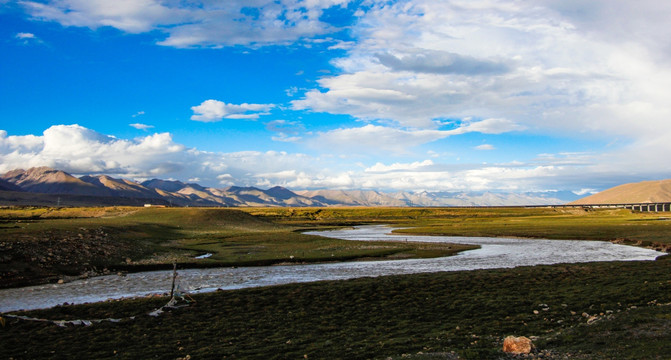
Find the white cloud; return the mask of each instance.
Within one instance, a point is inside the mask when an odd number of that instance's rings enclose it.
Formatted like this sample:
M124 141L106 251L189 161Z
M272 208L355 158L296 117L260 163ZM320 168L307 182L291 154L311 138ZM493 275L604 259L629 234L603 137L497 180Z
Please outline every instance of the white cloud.
M485 59L478 59L474 57L461 55L444 51L434 50L429 49L421 51L415 49L398 55L391 53L378 53L375 56L382 65L395 71L407 71L419 73L452 74L474 75L485 74L489 75L505 73L509 71L508 66L503 63Z
M525 128L509 120L505 119L494 118L490 118L479 121L468 121L465 126L460 127L461 131L465 133L470 132L476 132L486 134L498 134L515 131L523 130Z
M112 27L128 33L141 33L157 30L165 33L166 38L158 42L162 45L183 48L196 46L215 47L241 45L262 45L287 43L335 31L334 27L321 19L325 9L346 6L349 1L343 0L309 1L281 0L229 0L221 2L206 1L150 0L47 0L46 2L26 1L19 1L33 18L45 21L53 21L65 26L87 27L93 29L104 27Z
M173 158L173 155L183 152L185 148L181 145L173 143L170 135L166 133L153 135L133 140L124 140L101 134L92 130L76 125L56 125L45 130L42 136L5 136L0 139L2 152L0 170L6 171L16 168L23 168L37 166L50 166L64 169L77 173L99 172L103 171L131 173L138 172L159 172L163 169L178 167L181 159ZM154 160L148 165L149 159Z
M496 148L493 145L489 144L483 144L475 147L476 150L493 150Z
M456 128L449 130L425 129L403 129L394 127L369 124L361 127L351 128L341 128L320 133L314 138L308 141L313 147L320 148L325 147L337 152L348 151L355 151L363 149L374 152L389 152L397 154L407 153L411 148L452 136L475 132L487 134L495 134L522 129L518 125L504 119L483 119L485 120L463 122Z
M133 123L128 125L139 130L148 130L155 127L153 125L149 125L140 123Z
M4 153L29 153L37 151L41 148L43 143L41 137L33 135L15 136L9 136L5 130L0 130L0 150Z
M290 169L312 173L321 171L315 160L305 155L271 151L263 152L252 151L229 153L216 153L200 151L174 142L170 133L157 133L129 140L115 138L78 125L55 125L45 130L41 136L9 136L6 131L0 130L0 173L19 168L26 168L38 166L49 166L77 174L102 173L123 177L142 179L157 177L181 179L200 178L205 185L214 185L229 181L235 181L237 185L256 185L260 179L254 176L260 172L275 172Z
M275 136L271 136L271 140L279 142L297 142L299 141L303 138L299 136L290 136L284 133L280 132Z
M129 33L139 33L149 31L159 27L177 24L191 18L190 11L164 5L161 1L155 0L63 0L51 1L44 3L32 1L19 1L35 19L57 22L64 26L71 26L88 27L94 29L106 26L113 27Z
M406 163L395 163L391 165L384 165L383 163L379 162L363 171L367 172L380 172L399 171L416 170L434 165L433 161L429 160L425 160L420 162Z
M24 45L39 44L44 44L44 42L34 34L32 33L22 32L20 32L15 34L14 38L16 39Z
M232 175L228 174L221 174L216 176L216 178L218 181L220 185L231 186L235 185L235 179Z
M30 33L25 33L21 32L19 33L18 33L14 36L18 39L36 39L36 37L34 34Z
M586 196L594 194L598 192L597 190L593 189L579 189L581 190L573 191L576 195L582 196Z
M259 116L269 114L270 109L271 109L275 106L271 104L249 104L245 103L241 104L232 104L210 99L203 102L199 105L190 107L195 114L191 116L191 120L206 122L213 122L220 121L225 118L228 119L249 119L256 120Z
M294 86L291 87L285 90L285 94L289 97L293 97L298 91L298 88ZM300 74L302 74L302 71L299 71ZM299 75L298 73L297 75Z
M652 1L633 2L625 1L569 1L515 2L491 0L458 0L446 1L415 0L377 3L361 15L353 31L356 41L344 57L332 62L341 72L318 80L319 87L307 91L302 99L292 101L293 109L343 114L370 121L386 120L400 127L434 129L445 119L502 119L518 127L503 126L497 129L493 120L488 129L493 133L527 129L534 133L604 138L622 136L631 140L644 139L661 133L671 137L671 108L667 106L671 84L671 66L667 60L671 52L671 33L666 16L671 14L671 4Z
M337 151L354 151L365 149L376 152L382 152L405 153L408 147L412 147L437 140L446 137L450 135L450 131L430 130L406 130L369 124L362 127L352 128L341 128L322 133L319 133L317 137L309 140L313 147L320 148L327 148Z

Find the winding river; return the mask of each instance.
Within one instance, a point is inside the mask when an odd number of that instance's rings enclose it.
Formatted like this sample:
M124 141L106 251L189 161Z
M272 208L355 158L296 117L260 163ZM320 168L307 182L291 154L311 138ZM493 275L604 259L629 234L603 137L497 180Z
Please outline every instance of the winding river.
M546 264L609 261L653 260L665 253L652 250L597 241L516 239L508 238L460 237L391 235L389 227L378 225L341 230L314 232L308 234L351 240L382 241L394 240L430 242L442 242L481 245L480 249L462 252L455 256L439 258L383 261L362 261L335 263L257 267L194 269L179 270L178 280L182 289L192 293L293 283L381 276L385 275L516 267ZM67 302L71 304L91 302L164 293L171 288L172 271L154 271L129 274L125 276L111 275L79 280L63 284L52 284L0 290L0 312L46 308Z

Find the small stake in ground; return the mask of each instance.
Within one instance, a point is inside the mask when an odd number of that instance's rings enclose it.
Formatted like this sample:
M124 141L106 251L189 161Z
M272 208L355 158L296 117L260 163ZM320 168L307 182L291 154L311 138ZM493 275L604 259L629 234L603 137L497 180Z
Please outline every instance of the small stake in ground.
M176 279L177 273L176 269L177 265L176 263L173 263L173 274L171 290L170 295L171 300L174 296L175 283Z

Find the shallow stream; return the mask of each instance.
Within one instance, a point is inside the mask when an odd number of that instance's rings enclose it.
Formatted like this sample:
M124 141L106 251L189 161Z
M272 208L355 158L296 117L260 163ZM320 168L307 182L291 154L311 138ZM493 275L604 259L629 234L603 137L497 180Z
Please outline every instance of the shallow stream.
M178 282L181 289L191 293L293 283L381 276L386 275L515 267L546 264L609 261L653 260L665 253L652 250L598 241L518 239L506 238L423 236L390 235L391 228L379 225L357 227L353 229L313 232L308 234L351 240L380 241L398 240L403 241L442 242L481 245L480 249L462 252L454 256L440 258L379 261L363 261L302 265L199 269L184 269L178 271ZM110 275L75 281L63 284L52 284L0 290L0 312L46 308L65 303L84 303L170 292L173 271L154 271L128 274L124 276Z

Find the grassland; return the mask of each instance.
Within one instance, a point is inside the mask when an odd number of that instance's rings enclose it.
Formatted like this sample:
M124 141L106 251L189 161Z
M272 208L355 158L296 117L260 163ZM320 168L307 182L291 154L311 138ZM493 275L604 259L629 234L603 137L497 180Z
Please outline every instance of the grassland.
M501 352L502 339L508 335L531 336L536 347L534 358L557 359L670 359L671 350L671 261L664 257L656 261L567 264L506 269L380 277L306 284L297 284L194 295L196 302L154 318L145 314L168 301L164 297L75 306L64 306L27 313L32 316L53 319L136 318L130 321L62 328L50 324L6 318L0 330L0 344L5 358L24 359L47 358L187 358L288 359L304 358L313 359L508 359L519 358ZM99 215L69 213L69 221L61 214L35 209L37 218L23 218L46 231L80 231L81 227L101 228L123 241L145 243L150 256L163 244L194 253L203 252L213 238L221 248L228 240L250 237L249 228L257 230L264 242L296 235L296 230L370 223L387 223L411 228L403 231L426 234L475 235L617 240L653 247L671 244L671 223L665 214L643 214L615 210L593 211L571 211L541 209L350 209L251 209L235 212L236 218L223 219L219 212L176 212L157 221L158 209L135 212L125 209L98 209ZM13 214L2 234L24 231L13 227L20 216Z
M334 209L298 209L264 208L247 210L250 214L271 219L276 223L297 224L304 223L330 225L346 225L352 223L387 223L402 228L393 231L398 234L461 236L515 237L530 238L592 240L613 241L663 249L667 249L671 243L671 214L657 213L643 213L620 209L607 209L597 210L550 208L362 208Z
M293 222L289 221L281 222L268 216L264 217L233 209L103 207L105 208L9 208L0 210L0 287L7 287L57 281L118 271L135 271L171 268L173 262L183 267L256 266L283 263L305 263L365 259L414 258L448 256L460 251L475 248L470 246L447 244L424 244L393 242L355 242L300 234L301 230L326 228L334 225L307 221ZM210 258L198 259L194 258L205 253L213 254ZM354 219L354 223L362 223L364 219Z

